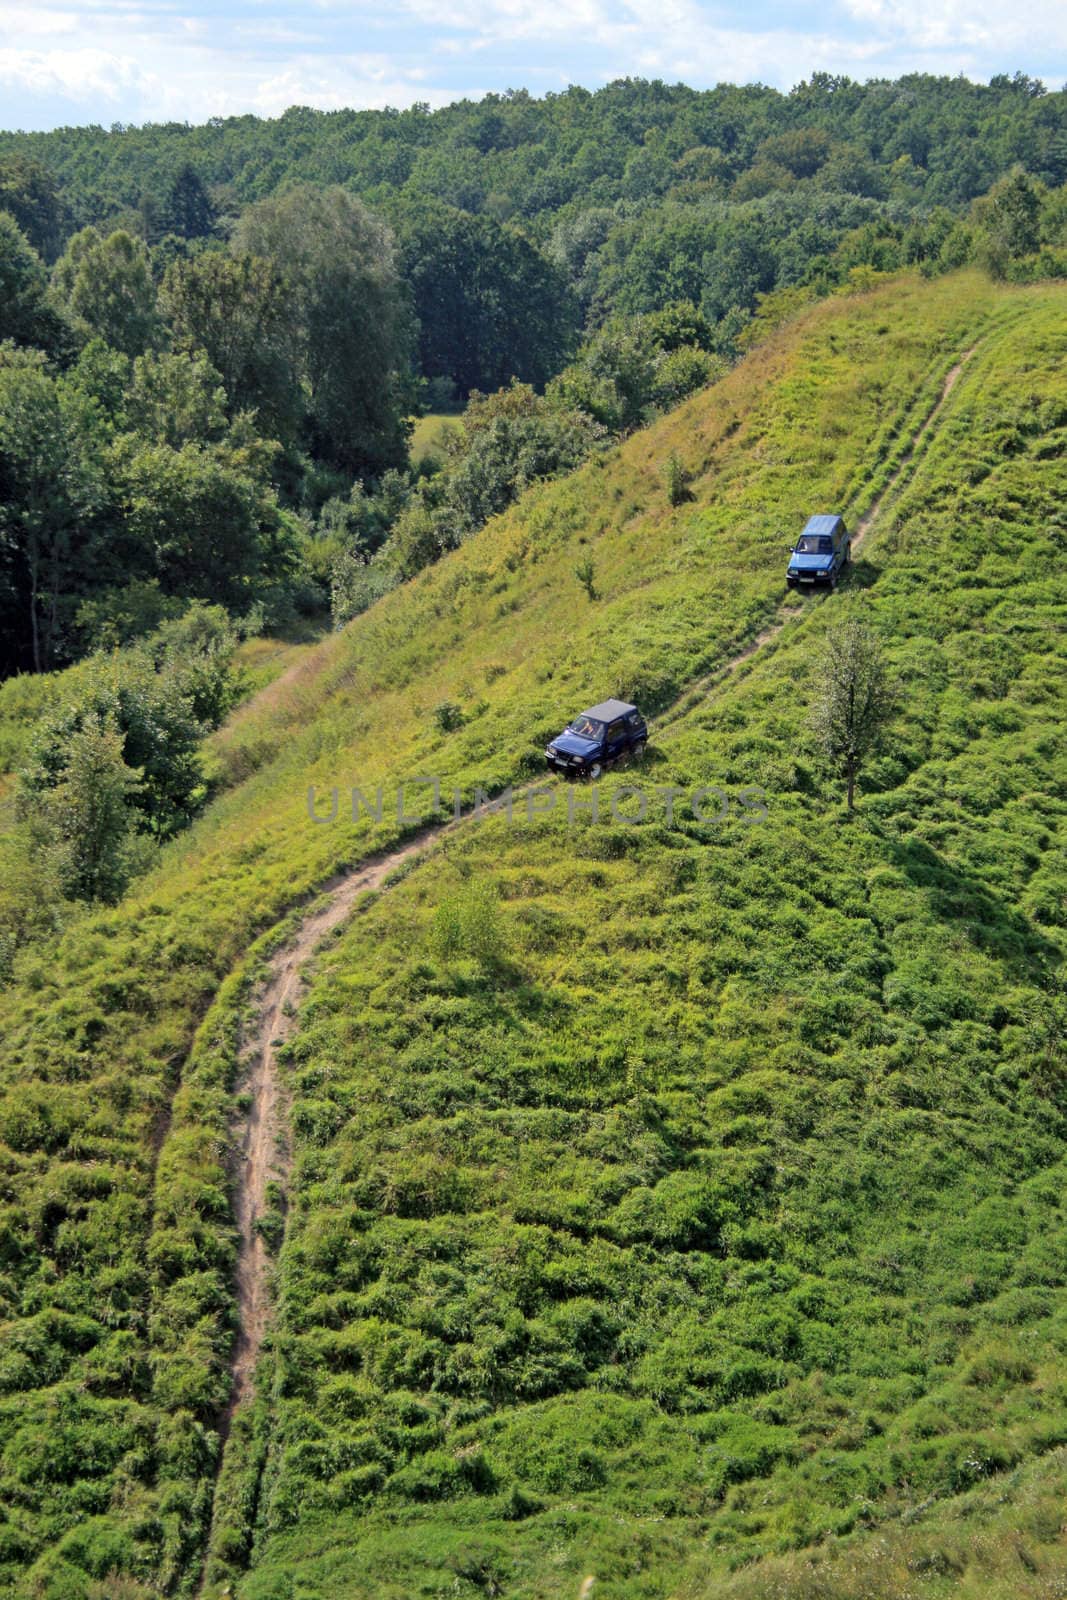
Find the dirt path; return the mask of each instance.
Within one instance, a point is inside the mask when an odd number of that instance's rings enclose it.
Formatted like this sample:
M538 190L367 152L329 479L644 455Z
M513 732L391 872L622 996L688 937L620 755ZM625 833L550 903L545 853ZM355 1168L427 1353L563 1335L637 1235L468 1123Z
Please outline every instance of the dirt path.
M294 939L270 957L267 983L256 998L258 1025L245 1053L246 1068L237 1090L252 1097L236 1157L234 1212L238 1235L236 1290L239 1327L231 1368L231 1397L221 1432L224 1440L235 1412L250 1395L254 1371L270 1315L268 1252L257 1226L268 1210L267 1188L271 1181L286 1182L290 1157L285 1132L283 1092L277 1066L277 1050L292 1033L305 965L326 936L348 917L358 896L378 888L392 871L419 853L441 829L425 829L394 851L371 858L352 871L339 875L324 886L325 902L302 921Z
M319 907L302 920L294 938L269 958L267 982L256 999L257 1026L247 1048L239 1091L251 1098L236 1154L234 1209L238 1238L236 1285L238 1332L231 1368L231 1397L219 1431L223 1449L236 1412L251 1396L255 1369L271 1314L269 1253L257 1226L268 1210L268 1185L273 1181L285 1185L290 1165L285 1125L284 1091L278 1070L277 1051L293 1032L305 967L325 937L348 917L360 895L379 888L392 871L459 826L454 822L428 826L393 851L375 856L324 884ZM856 525L851 542L855 550L861 544L889 498L895 493L925 436L933 426L976 346L972 346L947 374L940 396L919 428L883 492ZM782 617L763 629L731 659L688 687L672 712L656 720L661 728L683 717L708 690L729 677L775 638L794 618Z

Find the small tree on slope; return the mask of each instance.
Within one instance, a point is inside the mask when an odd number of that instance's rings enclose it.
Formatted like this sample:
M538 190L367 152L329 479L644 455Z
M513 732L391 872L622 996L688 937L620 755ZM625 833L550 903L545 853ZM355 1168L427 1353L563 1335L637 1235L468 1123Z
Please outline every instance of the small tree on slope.
M879 640L864 623L853 617L830 629L820 671L821 692L812 712L812 726L825 755L846 780L848 810L854 809L856 780L863 762L878 749L886 725L894 707L894 695L887 674Z

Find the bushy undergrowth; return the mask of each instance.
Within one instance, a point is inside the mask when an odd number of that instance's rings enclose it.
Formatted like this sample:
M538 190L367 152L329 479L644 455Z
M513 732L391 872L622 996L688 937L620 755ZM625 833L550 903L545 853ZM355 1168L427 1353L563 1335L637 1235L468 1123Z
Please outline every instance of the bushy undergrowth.
M119 908L80 919L56 946L25 954L1 1003L4 1173L0 1585L49 1600L74 1600L119 1573L152 1593L190 1590L207 1529L232 1328L233 1241L225 1161L238 1037L259 935L335 868L400 834L397 821L310 823L307 783L377 786L433 771L467 796L536 771L541 745L582 704L613 691L661 710L765 623L781 602L786 536L812 508L862 512L892 472L961 350L982 341L917 464L913 489L879 524L845 594L784 634L731 685L658 728L649 782L766 789L768 821L593 826L472 824L355 922L313 991L287 1057L297 1169L280 1275L280 1322L262 1378L272 1408L230 1438L212 1564L251 1597L573 1592L589 1570L617 1597L660 1595L745 1559L852 1529L928 1497L958 1493L1067 1437L1057 1369L1062 1337L1062 1004L1052 979L1061 958L1065 872L1055 791L1062 417L1055 376L1063 297L961 280L901 285L805 312L705 395L565 481L546 486L318 649L215 736L214 759L233 784ZM867 772L862 817L848 824L806 734L821 636L833 606L863 601L908 694L892 750ZM692 504L669 507L660 471L672 449L691 478ZM593 559L600 598L591 604L572 574ZM464 714L449 730L433 714L446 698Z

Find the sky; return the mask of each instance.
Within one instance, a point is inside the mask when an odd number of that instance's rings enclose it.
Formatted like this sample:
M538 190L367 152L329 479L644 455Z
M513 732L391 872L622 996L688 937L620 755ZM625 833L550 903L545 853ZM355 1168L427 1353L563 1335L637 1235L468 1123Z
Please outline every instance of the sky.
M328 0L77 0L71 4L0 2L0 128L43 129L67 124L203 120L247 112L273 117L295 103L325 109L438 104L521 86L538 95L579 84L593 89L617 77L636 76L709 87L718 82L761 82L786 89L819 69L861 79L921 71L986 80L996 73L1022 71L1059 90L1067 77L1067 6L1060 0L739 0Z

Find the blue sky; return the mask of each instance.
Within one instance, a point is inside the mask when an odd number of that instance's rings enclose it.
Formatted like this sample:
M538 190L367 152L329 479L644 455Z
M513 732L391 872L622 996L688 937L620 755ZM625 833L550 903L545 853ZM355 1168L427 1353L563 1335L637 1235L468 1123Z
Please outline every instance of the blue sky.
M293 103L323 107L432 104L519 86L539 94L577 83L593 88L618 76L660 77L701 87L721 81L763 81L786 89L819 68L862 78L926 71L986 79L995 73L1022 70L1059 89L1067 75L1067 7L1062 0L829 0L819 5L792 0L493 0L247 0L93 0L8 4L0 0L0 127L46 128L67 123L190 120L243 112L276 115Z

